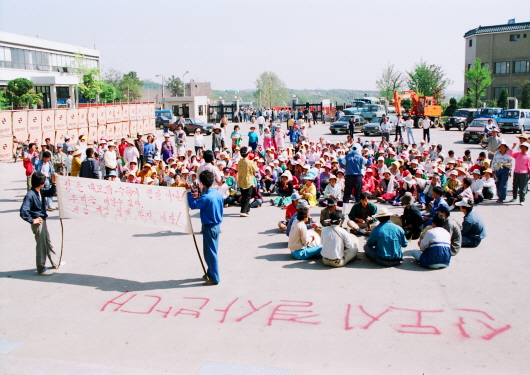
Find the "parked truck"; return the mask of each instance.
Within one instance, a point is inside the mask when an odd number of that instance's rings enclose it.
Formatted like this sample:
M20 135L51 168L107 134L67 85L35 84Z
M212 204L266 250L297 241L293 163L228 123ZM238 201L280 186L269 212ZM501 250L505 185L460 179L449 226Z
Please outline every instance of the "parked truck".
M425 116L429 117L433 122L435 127L441 126L441 121L442 107L439 105L437 100L430 96L418 96L416 92L411 90L407 91L394 91L394 104L397 113L406 116L410 116L413 118L415 127L421 127L421 119ZM412 108L406 110L402 113L401 101L404 99L412 99Z

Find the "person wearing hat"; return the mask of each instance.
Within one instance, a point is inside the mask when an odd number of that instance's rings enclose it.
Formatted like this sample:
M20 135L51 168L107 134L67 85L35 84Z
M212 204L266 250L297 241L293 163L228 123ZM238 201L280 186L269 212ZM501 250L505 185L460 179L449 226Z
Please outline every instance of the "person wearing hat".
M69 147L73 147L73 146L70 142L71 137L69 135L65 135L64 138L63 146L63 150L67 151Z
M167 164L169 159L172 158L175 153L175 149L173 144L170 139L170 135L166 133L165 135L164 133L164 140L161 145L161 150L162 160Z
M341 267L357 257L359 244L357 238L341 227L343 217L342 212L338 210L335 210L330 213L329 217L326 221L326 226L323 227L322 232L322 249L321 253L323 264L332 267Z
M436 269L446 268L450 263L451 258L450 243L451 241L449 232L442 226L445 224L445 217L440 213L434 216L432 224L432 228L426 231L425 235L420 242L420 250L413 250L411 254L418 262L422 266L427 268Z
M488 158L491 159L495 156L494 155L499 148L499 147L504 141L504 140L499 134L499 129L495 127L491 129L491 134L488 138L488 143L486 149L488 153Z
M304 181L304 185L300 188L300 193L308 202L311 208L317 206L317 189L314 183L316 176L312 171L308 171L303 177Z
M203 276L206 280L202 285L217 285L220 281L218 262L218 252L220 232L220 227L223 220L224 201L221 193L212 187L215 177L213 173L208 170L204 170L199 176L199 180L204 188L204 192L201 196L196 192L192 192L191 185L188 181L186 184L188 205L190 209L200 209L200 216L202 225L203 241L203 252L207 268L207 273Z
M477 247L486 236L486 229L484 224L482 220L478 214L473 211L473 204L471 200L465 198L460 201L456 203L462 213L464 213L464 218L462 224L462 247Z
M420 211L417 206L413 204L414 200L413 193L407 192L401 197L400 201L404 208L403 214L401 215L402 225L407 239L418 239L422 231L424 225L424 221Z
M289 239L288 246L291 252L291 254L295 259L302 260L306 260L316 256L320 255L322 249L320 237L318 234L313 231L308 231L307 226L309 222L309 207L298 207L296 218L289 229Z
M453 201L457 196L460 190L461 186L461 182L457 179L458 173L456 170L452 170L449 174L450 177L445 184L443 188L447 199L448 204L450 205L454 202Z
M241 192L241 208L240 217L248 217L250 209L250 201L255 179L255 174L258 170L256 163L248 159L248 152L249 150L246 146L240 149L241 158L238 163L238 186Z
M294 192L290 197L290 201L291 203L286 206L285 221L279 221L278 226L282 231L286 232L287 228L287 226L291 218L296 214L299 201L302 197L298 192L294 191Z
M281 176L279 181L276 184L276 188L278 193L278 197L273 200L271 198L271 204L281 207L287 206L288 207L290 206L292 197L295 191L292 183L290 180L292 175L286 170ZM296 206L295 204L294 208L295 210Z
M365 255L373 260L378 264L385 267L392 267L400 265L403 257L402 248L408 246L408 242L403 229L395 224L390 219L391 215L387 209L383 207L374 217L378 219L380 224L374 228L372 230L364 248Z
M44 186L47 181L47 176L39 172L34 172L31 177L31 183L32 187L27 193L20 208L20 217L25 221L31 224L31 228L35 238L36 244L36 265L38 274L44 276L49 276L53 274L52 269L56 269L65 264L63 261L59 266L59 260L52 246L47 226L46 200L56 195L56 190L55 181L52 181L49 189L45 190ZM46 266L46 260L49 259L52 266L50 270Z
M472 173L471 189L473 194L473 201L475 205L477 205L483 201L484 197L483 198L484 181L481 177L481 174L480 169L475 169Z
M342 204L343 194L342 187L337 182L337 176L331 173L328 180L328 183L325 188L320 203L321 206L326 207L328 198L334 198L342 208Z
M494 198L496 194L496 182L493 176L493 171L489 168L488 168L484 170L484 177L482 178L483 182L483 189L482 194L484 198L489 200Z
M511 171L513 166L513 160L508 152L509 146L505 141L501 141L498 151L494 155L492 162L493 169L497 180L496 185L498 197L497 203L503 203L504 200L506 200L508 184L508 180L511 175Z
M74 147L71 146L67 148L69 149L65 149L66 155L65 163L66 169L66 176L70 176L72 165L73 155L74 151Z
M383 178L379 181L378 187L372 197L377 197L377 201L381 203L385 203L395 198L399 184L395 177L390 170L385 168L382 171Z
M510 200L510 202L515 202L519 192L519 197L520 205L523 206L525 201L526 194L528 189L528 184L530 173L530 155L528 154L528 150L530 146L529 142L524 142L519 144L520 150L519 152L511 150L508 151L508 153L515 161L513 184L513 199ZM517 145L515 142L513 145L514 150Z
M297 144L299 140L300 136L300 132L296 121L295 121L293 126L289 128L289 130L287 134L289 137L291 145L292 146Z
M127 146L124 151L123 160L122 164L124 165L128 165L133 161L138 164L138 161L140 157L140 154L138 150L135 145L136 141L132 138L129 138L126 140Z
M327 225L331 225L329 223L330 214L334 211L337 210L337 204L338 202L336 198L332 197L325 198L326 202L326 207L320 211L320 223L323 227Z
M142 131L137 133L137 137L138 138L134 139L134 145L138 152L138 163L140 166L142 168L147 159L144 155L144 146L145 142L143 139L143 135Z
M108 172L105 179L109 181L118 181L117 179L117 175L116 170L112 170Z
M105 151L104 156L105 175L108 176L111 171L116 171L117 167L117 160L116 145L112 141L107 144L108 149Z
M53 152L52 159L53 169L54 167L55 172L62 176L66 176L67 175L67 171L66 162L67 156L63 151L63 146L60 142L56 146L55 152Z
M76 177L79 176L82 161L81 156L82 151L81 150L78 146L76 146L72 155L73 157L71 164L71 169L70 176Z
M220 126L216 125L214 129L214 132L212 136L212 150L216 148L221 149L225 146L224 136L223 138L222 130Z
M77 145L81 150L82 151L81 156L80 155L82 161L84 161L86 156L86 150L88 146L87 145L87 140L85 135L80 135L78 140Z
M93 148L86 148L86 158L81 164L79 175L79 177L97 179L99 179L99 167L98 163L95 159L95 153Z

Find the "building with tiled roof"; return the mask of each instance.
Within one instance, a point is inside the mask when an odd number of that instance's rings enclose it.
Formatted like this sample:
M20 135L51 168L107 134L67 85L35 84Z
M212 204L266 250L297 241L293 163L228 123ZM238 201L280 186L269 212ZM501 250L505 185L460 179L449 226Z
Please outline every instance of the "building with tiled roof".
M476 58L480 58L483 65L492 70L493 82L488 91L485 99L489 100L498 99L500 93L503 88L507 90L509 96L517 97L520 101L521 91L518 87L519 82L530 78L530 22L520 22L489 26L480 26L465 33L465 71L472 67ZM467 92L467 84L465 84L465 92Z

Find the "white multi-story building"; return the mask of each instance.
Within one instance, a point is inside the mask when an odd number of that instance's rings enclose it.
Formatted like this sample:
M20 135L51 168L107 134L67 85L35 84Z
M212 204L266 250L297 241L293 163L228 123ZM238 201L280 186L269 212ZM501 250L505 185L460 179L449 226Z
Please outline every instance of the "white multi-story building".
M77 96L74 90L75 85L80 84L80 78L73 67L76 54L80 55L83 60L83 64L90 68L100 67L100 54L98 50L25 36L0 31L0 90L5 88L10 80L18 78L25 78L30 80L34 83L36 92L44 94L42 108L54 108L66 106L66 101L70 95L75 104Z

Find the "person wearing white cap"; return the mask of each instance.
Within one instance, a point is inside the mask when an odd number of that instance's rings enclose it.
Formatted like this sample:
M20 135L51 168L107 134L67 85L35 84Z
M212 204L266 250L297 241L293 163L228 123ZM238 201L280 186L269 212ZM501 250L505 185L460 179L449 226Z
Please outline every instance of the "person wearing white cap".
M499 136L498 128L495 127L491 129L491 134L488 138L488 143L486 149L488 152L488 158L491 159L493 158L495 153L499 148L500 145L504 142L503 138Z
M112 141L107 144L108 149L105 151L104 156L105 175L108 177L111 171L116 171L117 167L117 159L116 148L115 144Z
M78 146L76 146L73 153L73 158L71 164L71 169L70 176L76 177L79 176L82 161L81 157L82 151Z
M497 152L495 154L492 161L492 165L497 179L496 183L498 198L497 203L503 203L507 196L508 180L511 175L511 171L513 166L513 160L507 151L509 150L508 144L504 141L502 141Z
M464 213L464 217L462 225L462 247L477 247L486 236L486 231L485 226L482 220L478 214L473 211L473 202L465 198L455 204L460 208L460 211Z
M520 205L523 206L525 201L530 173L530 156L528 152L530 145L528 142L523 142L519 144L520 149L519 153L512 150L508 150L508 154L515 159L515 163L513 183L513 199L509 202L515 202L519 191L519 195ZM515 142L512 147L515 148L517 144Z
M106 175L105 170L105 163L104 156L107 150L108 150L106 138L102 138L99 143L99 148L98 146L95 150L97 157L97 161L100 173L101 173L101 179L103 179L104 180Z
M378 264L382 266L389 267L400 266L403 257L402 248L408 246L408 242L403 229L395 224L390 219L391 214L385 207L379 209L379 213L374 216L379 220L380 224L373 228L367 241L363 248L366 256L372 259Z
M474 202L475 205L478 204L483 201L484 197L483 196L484 181L481 177L481 173L479 168L473 170L472 174L473 180L472 179L471 189L473 194Z

